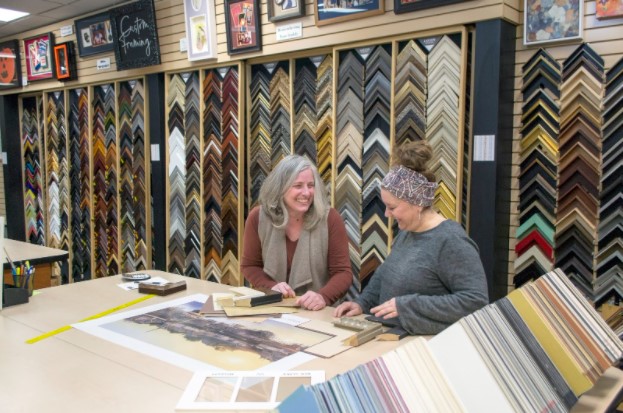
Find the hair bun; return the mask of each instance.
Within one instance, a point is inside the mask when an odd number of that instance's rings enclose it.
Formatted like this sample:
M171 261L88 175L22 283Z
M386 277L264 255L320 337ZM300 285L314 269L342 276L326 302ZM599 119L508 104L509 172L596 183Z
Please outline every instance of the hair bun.
M395 148L394 152L393 161L393 165L401 165L420 173L426 177L429 181L434 182L435 178L434 173L427 168L428 161L432 158L432 147L424 140L413 141L407 142Z

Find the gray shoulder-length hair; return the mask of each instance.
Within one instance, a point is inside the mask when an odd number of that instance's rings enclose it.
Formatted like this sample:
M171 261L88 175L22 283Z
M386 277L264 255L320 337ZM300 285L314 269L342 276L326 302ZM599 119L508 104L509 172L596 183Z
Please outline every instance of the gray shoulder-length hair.
M327 195L324 184L315 165L308 158L298 155L288 155L282 159L266 178L262 184L259 195L259 203L263 209L268 215L276 228L285 228L288 221L288 212L283 199L286 192L292 185L301 172L309 169L313 172L315 186L314 197L311 205L304 217L304 229L313 229L328 212L329 208L329 204Z

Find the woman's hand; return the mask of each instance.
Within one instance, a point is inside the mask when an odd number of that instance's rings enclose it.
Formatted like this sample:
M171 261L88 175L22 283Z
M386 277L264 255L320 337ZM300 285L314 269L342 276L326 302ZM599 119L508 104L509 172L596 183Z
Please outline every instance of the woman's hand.
M281 292L284 298L295 297L295 293L293 289L285 282L279 282L270 289L279 292Z
M363 313L361 306L354 302L348 301L344 302L334 309L333 317L351 316L355 316Z
M397 317L398 315L398 311L396 305L396 299L392 298L384 303L371 309L371 313L376 317L385 319Z
M297 299L296 303L302 307L308 310L317 311L322 309L327 305L322 295L313 291L308 291Z

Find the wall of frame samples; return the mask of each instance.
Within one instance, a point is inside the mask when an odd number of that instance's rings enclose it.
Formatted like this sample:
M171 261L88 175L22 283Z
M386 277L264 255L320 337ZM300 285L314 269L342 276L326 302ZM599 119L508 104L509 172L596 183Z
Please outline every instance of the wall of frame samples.
M620 233L623 222L621 206L623 166L621 162L623 112L621 106L623 75L623 59L606 71L603 58L593 50L589 44L580 44L561 65L547 51L540 49L527 61L522 70L522 92L523 96L519 188L519 224L517 236L514 285L518 286L556 267L561 268L587 297L591 297L598 307L605 302L622 300L620 278L623 268Z
M391 149L405 140L427 138L435 148L434 170L440 182L434 205L445 216L459 221L473 236L483 229L471 221L483 204L470 199L472 179L482 173L483 162L473 161L474 135L494 133L499 146L512 139L510 162L498 150L494 194L505 211L492 210L498 225L509 227L506 239L487 231L495 252L495 281L508 291L558 266L597 304L621 300L616 274L623 272L618 236L620 225L619 145L621 112L617 108L623 38L621 16L601 16L596 1L579 2L571 37L540 40L534 25L526 29L523 19L527 3L493 0L458 1L444 6L432 2L416 10L400 0L348 21L317 18L313 1L291 17L302 23L303 37L286 41L275 39L282 21L273 21L263 2L258 3L258 49L230 55L223 0L214 2L215 44L210 45L211 60L190 60L179 49L179 38L185 36L184 0L154 0L155 20L150 33L158 38L161 63L120 72L110 48L111 68L96 71L96 60L106 54L80 56L75 63L79 78L66 84L47 79L1 92L17 98L25 234L27 241L70 250L70 262L62 283L152 267L165 254L164 270L235 285L243 283L238 270L244 219L257 198L262 181L279 159L290 153L306 154L317 163L334 205L346 222L356 290L366 283L376 266L387 256L395 230L384 216L377 185L388 168ZM513 39L494 39L515 42L512 130L483 131L474 103L479 87L475 60L478 24L499 21L513 26ZM152 74L163 75L164 89L158 98L163 107L163 159L165 200L154 201L150 186L154 178L150 150L147 81ZM60 37L59 27L75 22L69 20L19 35L26 40L44 32ZM164 225L155 225L153 210L164 204ZM5 182L14 172L4 166ZM82 20L103 18L99 13ZM164 237L164 249L155 246ZM24 58L19 69L26 74ZM2 135L3 151L8 143Z
M239 140L240 94L239 66L233 66L202 71L184 72L169 75L168 80L166 104L167 120L167 152L168 168L167 190L169 200L168 217L168 271L232 285L242 285L243 281L239 272L239 234L242 234L240 207L241 193L239 188L241 159L241 149Z
M60 90L21 99L21 129L24 176L25 223L28 242L71 251L70 270L64 277L63 282L84 280L129 271L151 268L150 191L146 173L148 158L145 130L145 116L143 79L131 80L82 88Z
M465 101L457 94L467 83L461 80L467 54L461 51L463 32L446 35L336 51L326 54L252 65L248 69L251 87L247 113L249 135L246 151L241 150L239 139L239 66L169 74L166 87L168 225L167 230L167 271L237 285L243 282L239 274L239 236L242 232L242 218L257 200L263 179L282 158L292 152L308 156L317 163L324 181L345 221L350 242L351 262L358 282L365 282L388 252L393 231L384 215L378 184L389 167L391 146L410 140L426 138L439 149L431 163L440 183L434 205L446 216L460 221L466 217L462 200L468 164L463 167ZM72 251L71 279L94 278L148 267L150 253L148 232L150 203L146 193L145 171L144 96L141 79L45 93L43 99L22 99L24 167L36 181L25 185L28 240ZM239 183L242 171L240 153L247 153L248 184L243 197ZM36 127L43 114L46 120L44 134ZM394 51L398 62L395 75L390 68ZM397 112L396 122L390 122L392 110ZM341 114L334 127L334 110ZM397 99L391 102L392 84ZM82 234L92 234L84 241Z

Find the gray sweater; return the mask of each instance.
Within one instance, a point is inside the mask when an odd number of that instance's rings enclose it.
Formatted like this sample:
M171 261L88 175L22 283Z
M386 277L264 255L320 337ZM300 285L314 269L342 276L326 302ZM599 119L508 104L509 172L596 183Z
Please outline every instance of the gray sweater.
M467 235L462 227L453 220L445 220L435 228L421 232L400 231L396 237L390 253L382 265L378 267L362 293L355 301L360 305L365 313L369 313L370 309L395 297L399 316L398 320L402 327L411 334L436 334L463 317L488 304L487 282L476 244Z

